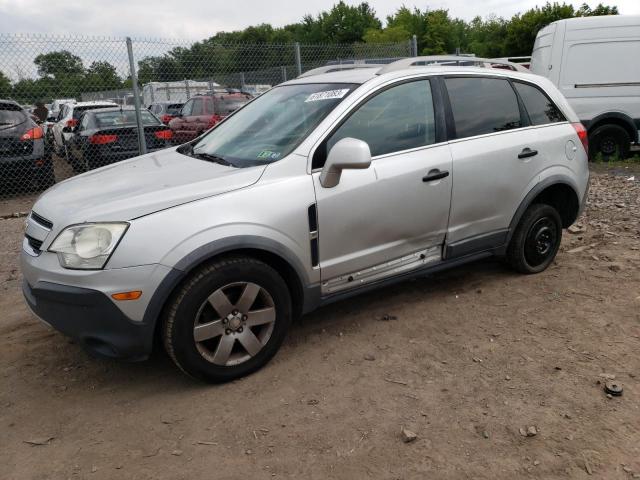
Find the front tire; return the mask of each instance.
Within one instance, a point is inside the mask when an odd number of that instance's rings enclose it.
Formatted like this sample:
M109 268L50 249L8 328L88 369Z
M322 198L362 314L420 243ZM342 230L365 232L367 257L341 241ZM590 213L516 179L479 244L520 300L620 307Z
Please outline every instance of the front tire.
M195 378L214 383L226 382L250 374L268 363L282 344L292 319L291 299L287 286L281 276L268 265L250 257L231 257L218 260L199 269L190 276L174 297L166 311L162 333L166 351L180 369Z
M507 250L507 261L516 271L527 274L539 273L545 270L553 261L558 251L562 236L562 222L559 214L556 209L549 205L543 204L534 204L527 209L516 228Z

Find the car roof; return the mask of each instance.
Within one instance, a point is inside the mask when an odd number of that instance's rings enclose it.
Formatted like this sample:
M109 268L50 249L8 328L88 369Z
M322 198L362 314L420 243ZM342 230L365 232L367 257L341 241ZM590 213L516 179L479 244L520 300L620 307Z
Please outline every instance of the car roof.
M124 111L128 112L131 111L135 111L135 107L129 106L125 106L121 107L119 106L115 106L113 107L101 108L93 110L90 109L86 111L89 113L99 113L119 111ZM141 108L141 111L145 111L147 109Z
M166 100L164 101L155 101L150 103L150 105L167 104L183 104L186 102L180 101L174 101Z
M84 102L70 103L74 108L78 107L95 106L103 106L101 105L110 106L118 106L117 104L113 102L103 101L88 101Z
M433 75L454 74L468 74L490 76L502 76L532 81L537 76L528 72L522 72L497 68L490 68L466 66L430 65L417 65L386 72L379 75L377 74L386 67L357 69L326 73L299 78L294 79L283 83L283 85L308 84L311 83L347 83L362 84L370 80L377 78L381 80L399 78L417 74L429 74Z
M16 105L22 108L23 108L20 104L13 100L9 99L1 99L0 97L0 103Z

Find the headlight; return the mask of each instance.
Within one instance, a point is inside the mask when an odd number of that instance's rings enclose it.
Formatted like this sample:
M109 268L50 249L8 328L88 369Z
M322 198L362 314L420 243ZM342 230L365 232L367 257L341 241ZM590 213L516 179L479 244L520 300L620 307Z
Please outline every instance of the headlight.
M79 225L69 226L60 233L49 248L49 251L57 254L61 267L73 269L102 269L128 227L128 223L90 223Z

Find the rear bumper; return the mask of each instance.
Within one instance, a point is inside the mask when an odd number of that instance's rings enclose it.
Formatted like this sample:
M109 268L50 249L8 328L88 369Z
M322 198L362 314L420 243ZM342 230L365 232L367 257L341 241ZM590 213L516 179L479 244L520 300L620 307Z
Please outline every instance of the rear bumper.
M147 323L131 321L105 294L99 291L85 288L41 281L32 286L25 280L23 284L23 293L27 304L36 315L45 322L64 334L79 341L86 349L99 356L133 361L146 359L152 351L154 326Z

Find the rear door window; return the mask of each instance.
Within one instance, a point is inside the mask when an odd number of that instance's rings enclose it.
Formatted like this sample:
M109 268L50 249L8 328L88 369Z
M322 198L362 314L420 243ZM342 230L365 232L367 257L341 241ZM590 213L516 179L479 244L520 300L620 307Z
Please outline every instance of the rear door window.
M541 125L545 124L565 121L565 117L556 106L540 89L535 86L514 81L514 85L523 102L529 116L532 125Z
M445 81L453 115L457 138L463 138L508 130L522 127L520 112L516 95L508 80L504 79L480 77L448 77Z

